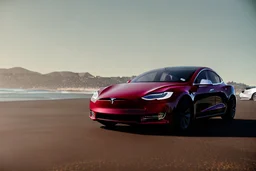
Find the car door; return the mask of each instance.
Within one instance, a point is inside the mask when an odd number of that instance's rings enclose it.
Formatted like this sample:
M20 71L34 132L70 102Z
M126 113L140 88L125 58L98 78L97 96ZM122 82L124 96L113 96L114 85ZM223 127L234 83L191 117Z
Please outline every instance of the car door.
M219 114L225 112L226 106L225 102L227 101L227 95L225 94L226 90L226 85L224 85L222 79L213 71L209 71L211 70L207 71L207 75L208 79L212 81L213 85L211 86L212 88L212 92L211 90L212 96L216 97L215 98L215 104L212 110L212 113L215 114Z
M200 84L202 80L207 80L209 81L207 73L207 70L202 70L204 71L200 72L194 81L194 84L193 84L195 92L194 93L194 112L197 118L205 117L212 114L214 109L215 104L215 96L213 92L214 90L214 86L210 84L206 85L204 85Z

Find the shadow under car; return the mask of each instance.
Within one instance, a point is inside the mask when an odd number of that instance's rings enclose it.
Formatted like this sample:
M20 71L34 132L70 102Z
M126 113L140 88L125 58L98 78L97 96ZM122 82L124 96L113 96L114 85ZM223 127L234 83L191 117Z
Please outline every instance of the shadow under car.
M182 136L201 137L256 137L256 120L234 119L234 120L230 122L226 122L221 119L217 118L212 118L208 120L196 120L193 126L190 131L185 134L182 134ZM103 125L101 128L113 131L125 132L128 133L146 135L172 136L174 136L178 134L168 132L166 127L164 126L133 126L121 125L117 125L113 128L107 128Z

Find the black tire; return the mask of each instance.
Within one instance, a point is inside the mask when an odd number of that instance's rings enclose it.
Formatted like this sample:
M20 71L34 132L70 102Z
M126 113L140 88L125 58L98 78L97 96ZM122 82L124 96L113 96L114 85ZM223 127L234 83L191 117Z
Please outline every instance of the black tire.
M137 129L137 128L141 128L142 126L138 124L129 124L130 127Z
M227 110L225 114L221 116L223 120L228 121L232 121L234 119L236 112L236 99L235 97L231 97L229 101L228 100Z
M188 98L182 98L180 102L179 102L177 107L175 111L173 116L173 120L174 122L169 124L173 124L172 128L174 128L174 131L177 133L186 133L190 130L193 120L193 106L192 101Z
M255 101L256 101L256 94L255 92L252 96L252 100Z
M117 123L105 121L97 121L102 124L107 128L114 128L116 124Z

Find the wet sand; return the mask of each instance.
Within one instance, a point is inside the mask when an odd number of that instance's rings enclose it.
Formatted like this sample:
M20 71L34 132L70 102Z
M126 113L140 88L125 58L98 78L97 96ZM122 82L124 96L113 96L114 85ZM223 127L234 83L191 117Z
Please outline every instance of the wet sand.
M135 171L182 170L237 170L241 171L246 170L255 170L256 166L256 102L248 101L238 101L237 112L235 120L231 123L225 123L219 118L211 119L205 123L200 123L191 134L186 136L166 135L159 127L144 128L140 130L131 127L119 125L115 130L105 129L101 124L91 121L88 117L88 99L80 100L41 101L33 102L6 102L0 103L0 171L64 171L68 170L77 171L89 171L93 170L106 171L126 171L131 170Z

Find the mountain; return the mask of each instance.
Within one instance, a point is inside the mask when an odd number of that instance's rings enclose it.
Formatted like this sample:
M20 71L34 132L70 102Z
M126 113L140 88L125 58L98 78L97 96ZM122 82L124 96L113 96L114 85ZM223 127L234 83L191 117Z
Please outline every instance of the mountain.
M127 82L130 79L136 76L128 77L108 77L94 76L88 72L78 73L68 71L56 72L52 72L47 74L43 74L25 69L20 67L15 67L8 69L0 69L0 88L21 88L28 89L32 88L47 89L73 88L93 88L104 87L112 84L123 83ZM249 85L242 83L237 83L232 81L226 83L235 86L236 92L240 92Z
M77 73L68 71L56 72L52 72L47 74L43 74L25 69L20 67L14 67L16 68L4 69L0 69L0 88L22 88L26 89L33 88L47 89L70 88L91 88L102 87L118 83L123 83L127 81L133 77L106 77L94 76L87 72L81 73Z

